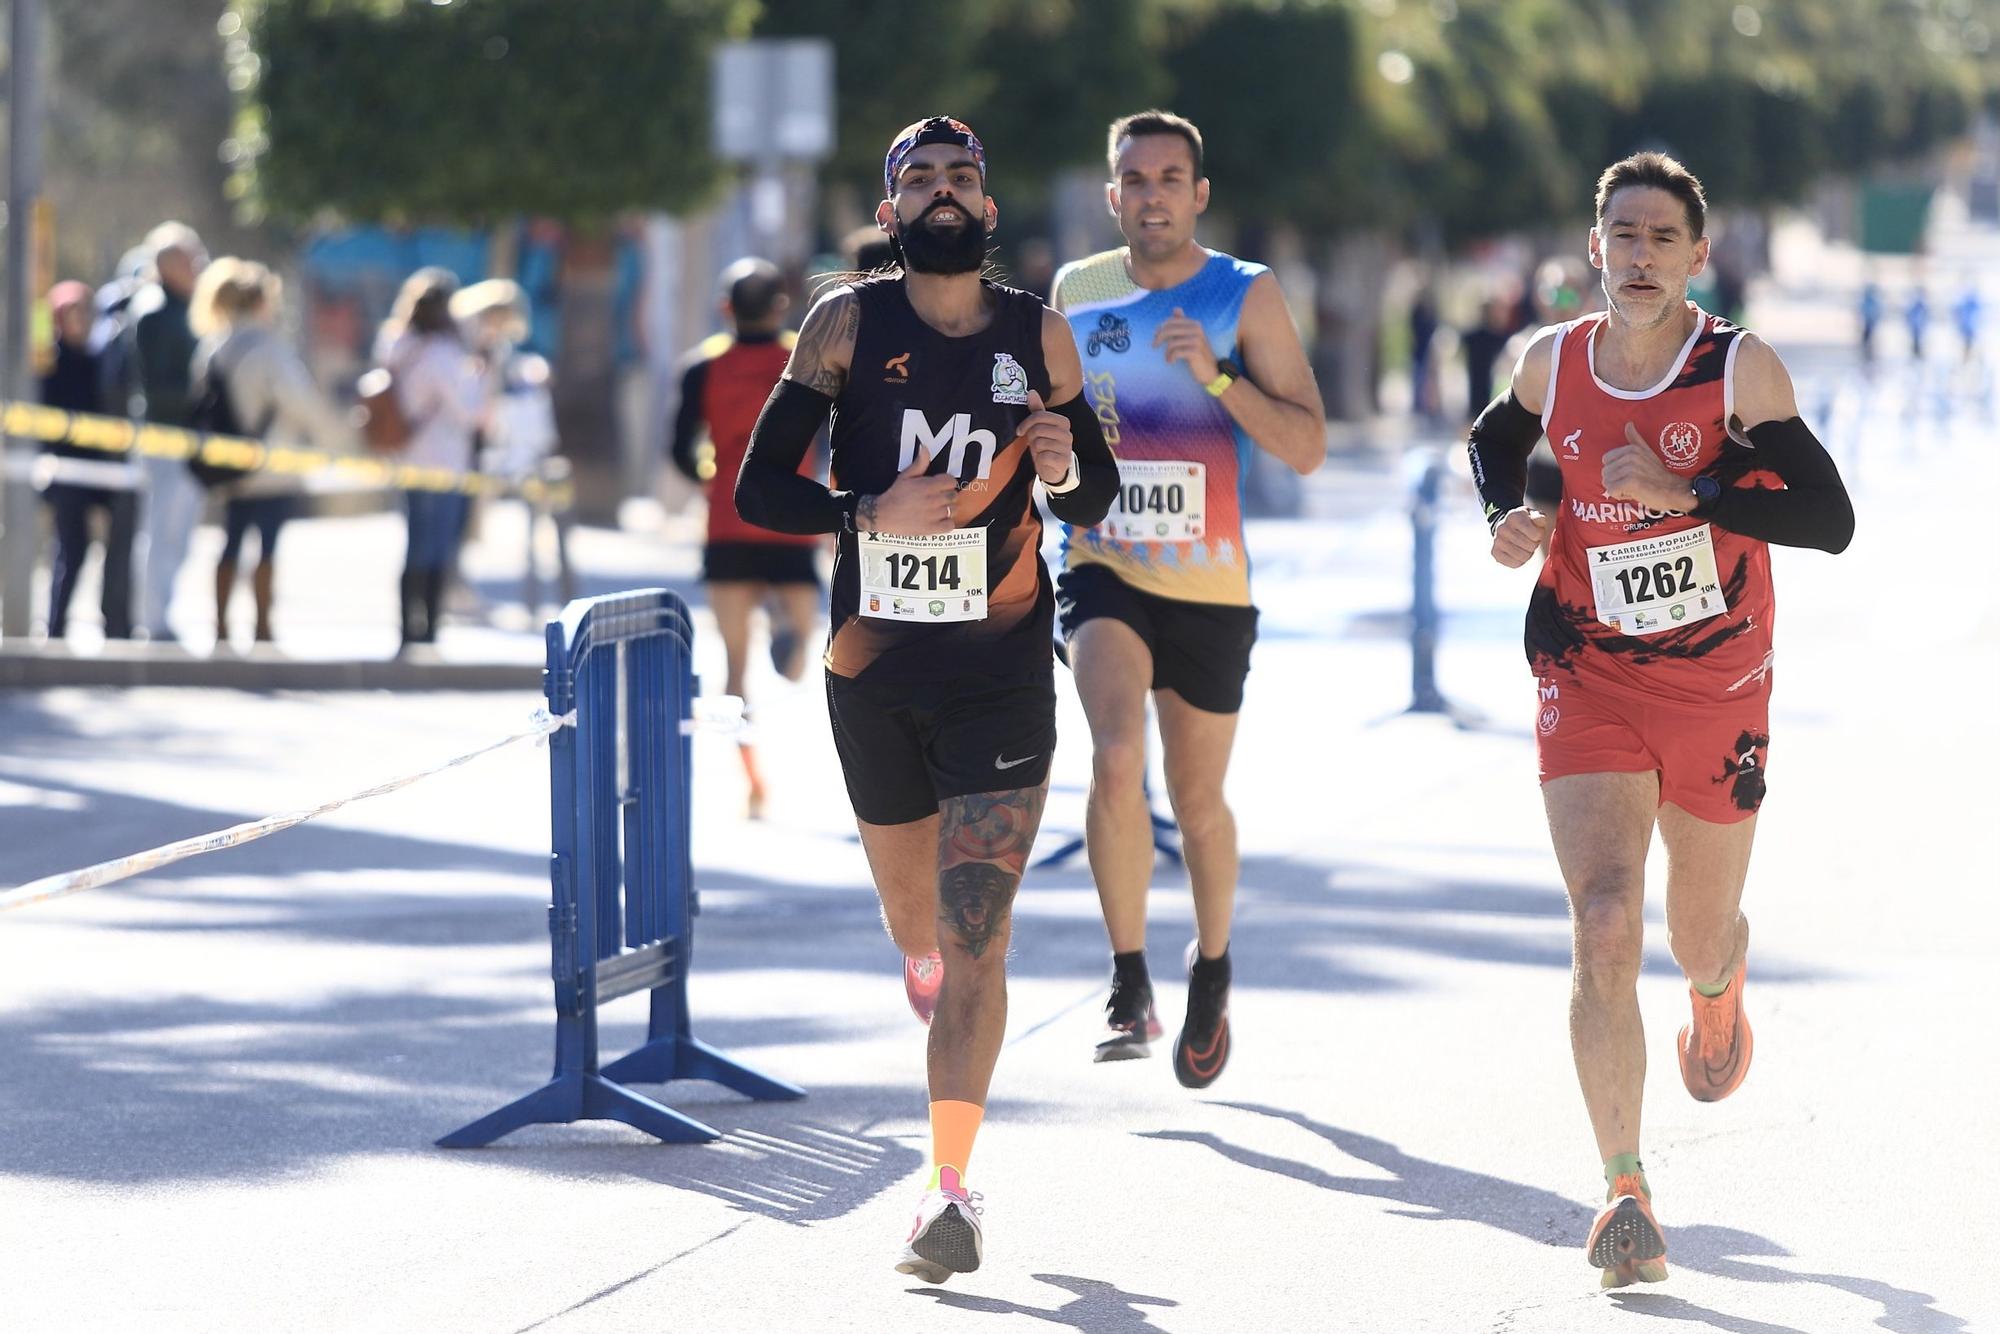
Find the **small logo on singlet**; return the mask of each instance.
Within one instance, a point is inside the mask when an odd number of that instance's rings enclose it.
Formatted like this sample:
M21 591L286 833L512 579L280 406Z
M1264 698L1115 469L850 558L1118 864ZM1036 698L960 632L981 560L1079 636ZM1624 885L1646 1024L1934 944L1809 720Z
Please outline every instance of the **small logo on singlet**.
M1005 352L996 352L992 376L992 401L996 403L1020 405L1026 405L1029 386L1025 370L1012 355Z
M906 352L884 362L884 371L894 373L884 377L885 383L900 383L908 381L910 377L908 365L912 353Z
M1559 724L1560 714L1558 706L1552 702L1544 705L1540 711L1538 722L1538 728L1541 734L1546 736L1553 734Z
M1677 471L1688 471L1697 466L1703 433L1696 424L1689 422L1673 422L1662 429L1659 439L1660 450L1668 466Z
M1580 449L1578 442L1582 433L1580 428L1569 433L1562 441L1562 446L1568 458L1575 459L1579 457Z
M1131 339L1128 320L1109 311L1099 315L1096 329L1089 335L1086 345L1088 355L1097 356L1102 351L1123 353L1129 350Z

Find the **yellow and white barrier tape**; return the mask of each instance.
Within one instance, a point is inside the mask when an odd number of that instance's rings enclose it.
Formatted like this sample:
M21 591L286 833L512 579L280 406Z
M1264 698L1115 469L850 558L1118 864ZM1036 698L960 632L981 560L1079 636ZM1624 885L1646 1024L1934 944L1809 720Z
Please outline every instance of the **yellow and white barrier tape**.
M360 488L388 488L482 495L518 494L533 503L564 510L572 502L573 490L567 482L550 482L537 478L513 479L496 474L421 467L374 455L350 455L268 444L249 438L214 435L107 415L76 413L36 404L0 401L0 426L5 435L48 443L65 443L103 452L185 460L198 453L205 463L292 475L325 474Z
M266 817L77 870L42 878L0 893L0 913L95 888L163 867L190 857L248 843L328 813L352 803L399 790L422 779L463 764L524 739L544 737L577 721L574 710L559 718L537 708L533 727L442 763L314 807Z

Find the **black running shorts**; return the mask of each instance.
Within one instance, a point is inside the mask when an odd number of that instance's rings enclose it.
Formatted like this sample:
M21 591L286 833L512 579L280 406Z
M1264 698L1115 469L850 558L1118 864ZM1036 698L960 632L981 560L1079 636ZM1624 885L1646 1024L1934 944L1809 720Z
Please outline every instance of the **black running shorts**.
M936 814L943 799L967 794L1040 787L1047 779L1056 739L1053 679L958 678L950 681L872 683L827 672L826 681L832 733L855 815L866 823L888 825L912 822Z
M777 584L803 583L818 586L819 578L816 563L816 547L812 545L746 542L715 542L705 545L703 576L707 582L750 581Z
M1146 644L1153 661L1152 689L1172 689L1192 706L1210 712L1230 714L1240 712L1258 618L1256 608L1169 599L1135 589L1102 565L1082 565L1064 571L1058 582L1058 604L1064 638L1071 639L1086 621L1104 616L1130 626Z

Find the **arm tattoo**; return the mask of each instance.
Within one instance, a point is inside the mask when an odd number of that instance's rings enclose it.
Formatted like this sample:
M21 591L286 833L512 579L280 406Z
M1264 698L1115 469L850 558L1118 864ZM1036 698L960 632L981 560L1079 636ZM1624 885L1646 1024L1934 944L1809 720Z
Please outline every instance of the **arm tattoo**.
M864 531L873 532L876 528L876 514L880 496L871 494L862 496L857 503L856 516L856 528Z
M832 361L836 353L851 353L859 325L859 302L851 292L841 292L809 311L794 348L784 376L830 396L838 396L845 383L846 371Z
M941 874L939 888L939 922L973 958L981 957L996 935L1008 925L1011 904L1019 877L987 862L967 862L952 867Z

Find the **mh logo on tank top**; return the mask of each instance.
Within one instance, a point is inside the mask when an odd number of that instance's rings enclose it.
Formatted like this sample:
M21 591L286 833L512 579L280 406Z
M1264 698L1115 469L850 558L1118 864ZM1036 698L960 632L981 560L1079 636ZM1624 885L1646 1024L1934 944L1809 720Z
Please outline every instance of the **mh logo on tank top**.
M971 416L963 412L953 414L943 426L934 430L925 414L917 408L904 408L901 420L901 433L897 472L905 471L915 461L919 444L935 459L940 453L949 452L947 471L962 481L989 479L998 439L992 431L973 428ZM963 468L969 446L979 448L979 461L975 479L967 478Z

